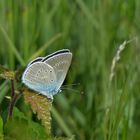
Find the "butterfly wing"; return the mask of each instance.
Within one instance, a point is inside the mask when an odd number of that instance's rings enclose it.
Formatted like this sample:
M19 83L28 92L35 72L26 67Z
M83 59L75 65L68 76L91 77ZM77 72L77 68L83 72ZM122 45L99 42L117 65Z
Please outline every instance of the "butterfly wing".
M38 92L49 97L52 97L53 93L54 94L56 86L55 85L56 81L56 77L54 69L49 65L47 63L41 62L37 62L35 63L34 63L28 66L23 74L22 79L23 83L29 87L29 88Z
M51 56L47 57L47 59L45 58L41 61L46 62L44 63L48 64L54 68L52 69L54 69L57 81L56 84L57 82L56 86L56 90L59 90L62 84L63 83L69 68L71 63L72 57L72 53L67 50L65 51L61 50L55 53L53 54L55 55L49 55Z
M30 62L27 66L27 67L34 63L39 62L40 62L45 58L43 57L39 57L35 59Z

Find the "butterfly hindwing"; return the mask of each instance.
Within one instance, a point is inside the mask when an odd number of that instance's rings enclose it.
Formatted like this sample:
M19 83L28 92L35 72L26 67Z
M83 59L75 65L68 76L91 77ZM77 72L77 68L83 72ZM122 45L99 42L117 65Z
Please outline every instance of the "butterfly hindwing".
M53 68L49 65L43 62L38 62L34 63L27 67L22 77L22 79L23 83L29 87L30 88L40 93L48 95L52 92L55 91L56 76Z

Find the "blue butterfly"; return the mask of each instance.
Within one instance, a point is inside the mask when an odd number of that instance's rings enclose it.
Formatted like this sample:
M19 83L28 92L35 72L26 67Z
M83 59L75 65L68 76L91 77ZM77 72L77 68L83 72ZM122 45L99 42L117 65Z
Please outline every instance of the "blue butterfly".
M45 57L41 57L37 58L29 63L22 76L22 82L28 87L33 90L38 92L43 95L47 96L49 98L53 99L53 95L57 94L60 90L60 88L63 83L69 68L71 63L72 57L72 53L67 49L63 49L56 52Z

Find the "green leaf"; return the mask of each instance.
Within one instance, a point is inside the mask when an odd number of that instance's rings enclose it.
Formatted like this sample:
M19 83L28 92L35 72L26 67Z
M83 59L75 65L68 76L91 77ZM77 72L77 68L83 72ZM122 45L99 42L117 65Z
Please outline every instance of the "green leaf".
M0 92L1 90L0 97L0 104L4 98L5 95L7 94L9 87L7 86L8 80L4 81L0 86Z
M28 119L25 115L16 108L14 108L13 116L12 119L8 120L4 127L5 139L6 140L28 140L26 139L31 140L46 140L47 138L47 134L46 136L45 129L41 125Z

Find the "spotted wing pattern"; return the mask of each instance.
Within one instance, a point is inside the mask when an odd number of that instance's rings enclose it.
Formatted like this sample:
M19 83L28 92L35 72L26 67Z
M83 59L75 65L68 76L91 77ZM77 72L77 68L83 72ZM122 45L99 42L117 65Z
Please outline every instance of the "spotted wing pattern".
M31 89L36 91L40 93L41 94L45 95L49 98L53 98L53 95L57 93L59 90L62 84L63 83L69 68L71 63L72 57L72 53L67 49L63 49L51 54L46 57L40 57L35 59L28 64L27 67L22 76L22 79L23 83Z
M48 64L53 67L53 68L55 72L57 84L56 85L56 90L59 90L62 84L63 83L69 68L71 63L72 57L72 53L70 52L63 52L65 53L61 52L63 53L58 53L50 57L46 60L47 59L41 60L44 62L47 64Z
M51 96L49 95L53 95L53 92L56 92L56 85L55 87L56 83L56 77L54 69L49 65L43 62L37 62L35 63L34 63L27 67L22 77L22 79L23 83L29 87L30 88L44 95Z

